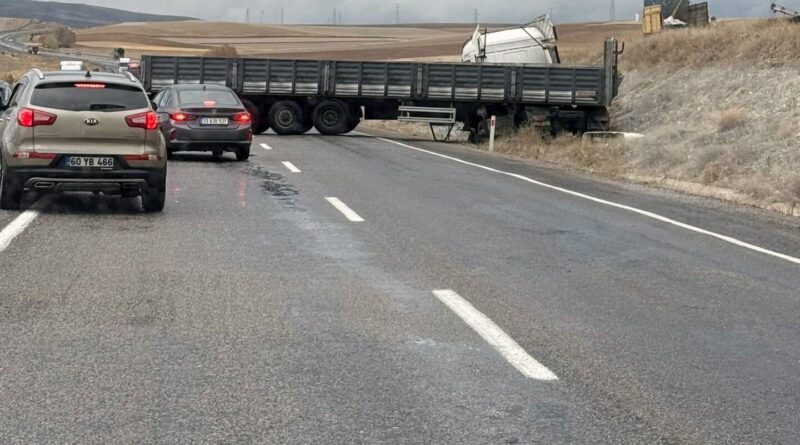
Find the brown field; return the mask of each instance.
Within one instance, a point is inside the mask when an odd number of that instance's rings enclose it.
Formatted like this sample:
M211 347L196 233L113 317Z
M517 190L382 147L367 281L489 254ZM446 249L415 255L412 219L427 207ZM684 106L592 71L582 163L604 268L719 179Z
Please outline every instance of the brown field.
M235 46L240 54L247 56L373 60L401 60L416 59L435 61L449 61L458 60L463 42L472 34L475 26L462 24L397 26L322 26L302 25L290 26L262 25L210 22L175 22L171 23L131 23L82 30L78 31L78 43L85 51L104 53L117 46L125 47L131 55L136 56L146 53L167 54L201 54L215 47L227 44ZM565 61L579 63L592 61L600 54L604 37L612 36L627 38L638 37L638 25L626 23L589 23L563 25L559 27L561 53Z

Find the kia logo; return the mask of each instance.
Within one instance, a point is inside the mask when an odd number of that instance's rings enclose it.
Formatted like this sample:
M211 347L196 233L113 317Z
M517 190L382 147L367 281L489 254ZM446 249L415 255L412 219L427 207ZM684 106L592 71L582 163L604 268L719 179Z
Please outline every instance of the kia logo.
M99 124L99 120L95 118L91 117L87 118L84 121L85 124L91 126L95 126Z

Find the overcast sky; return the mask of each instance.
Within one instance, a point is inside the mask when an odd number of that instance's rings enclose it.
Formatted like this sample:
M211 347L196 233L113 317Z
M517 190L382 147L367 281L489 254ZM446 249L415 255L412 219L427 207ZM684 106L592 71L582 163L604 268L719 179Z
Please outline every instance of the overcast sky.
M263 9L266 23L280 23L280 7L285 7L286 23L325 23L330 20L335 6L341 14L344 24L385 23L394 23L397 3L400 3L401 22L472 22L474 18L474 8L478 9L480 21L486 22L519 23L551 10L557 22L607 20L610 15L610 0L398 0L309 0L67 0L60 0L75 3L81 3L114 7L142 12L191 16L201 18L244 22L249 7L252 22L258 22ZM768 16L771 0L710 0L711 14L721 17L735 17ZM631 18L642 9L643 0L615 0L617 18ZM800 9L800 0L783 0L781 4Z

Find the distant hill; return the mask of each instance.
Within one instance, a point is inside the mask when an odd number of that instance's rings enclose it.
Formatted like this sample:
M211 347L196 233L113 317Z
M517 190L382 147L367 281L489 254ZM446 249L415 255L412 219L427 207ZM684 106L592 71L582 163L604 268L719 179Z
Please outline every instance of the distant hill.
M48 22L56 22L78 28L107 25L126 22L152 22L169 21L192 20L188 17L166 16L140 13L111 8L79 4L31 0L0 0L0 16L6 17L32 19Z

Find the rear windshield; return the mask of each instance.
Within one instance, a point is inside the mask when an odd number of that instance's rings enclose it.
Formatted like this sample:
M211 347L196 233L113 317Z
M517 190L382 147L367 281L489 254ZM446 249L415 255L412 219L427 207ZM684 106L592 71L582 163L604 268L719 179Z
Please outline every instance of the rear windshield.
M185 90L178 93L181 106L186 107L224 107L228 106L237 107L242 106L237 96L230 91L218 90L210 90L206 91L200 90Z
M108 112L144 109L150 106L149 101L144 93L140 88L131 85L107 84L99 82L58 82L39 85L33 92L31 100L31 105L49 108L72 111L85 111Z

